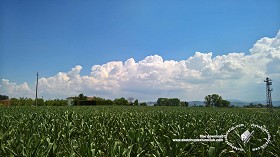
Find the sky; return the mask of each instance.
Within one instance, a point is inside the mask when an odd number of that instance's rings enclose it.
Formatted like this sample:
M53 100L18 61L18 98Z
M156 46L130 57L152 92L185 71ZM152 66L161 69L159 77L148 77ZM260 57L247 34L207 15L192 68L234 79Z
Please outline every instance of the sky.
M0 94L12 97L28 97L35 98L36 73L39 72L39 96L46 99L65 98L83 93L88 96L97 96L112 99L119 97L133 97L142 101L154 101L161 97L176 97L186 101L195 100L203 100L206 95L215 93L219 94L225 99L236 99L248 101L254 101L265 100L265 84L263 80L267 77L272 79L274 89L272 95L273 100L280 100L280 1L276 0L230 0L226 1L190 0L179 1L157 0L126 1L122 0L115 1L89 0L80 1L76 0L45 1L39 0L0 0Z

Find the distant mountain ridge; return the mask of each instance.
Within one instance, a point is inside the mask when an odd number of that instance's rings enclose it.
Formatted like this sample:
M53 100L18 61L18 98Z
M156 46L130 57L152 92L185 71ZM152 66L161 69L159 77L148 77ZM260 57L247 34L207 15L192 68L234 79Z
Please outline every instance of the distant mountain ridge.
M227 100L231 102L231 104L238 106L240 106L249 105L250 103L257 104L262 103L260 104L266 105L266 100L258 101L245 101L233 99L231 99ZM272 105L275 106L280 106L280 101L272 101Z
M260 104L266 105L266 101L265 100L261 101L244 101L236 99L227 99L227 101L230 101L230 104L236 106L242 107L246 105L249 105L250 103L257 104L262 103ZM204 101L188 101L190 107L191 106L205 106ZM273 106L280 106L280 101L272 101ZM148 107L149 106L152 106L157 103L155 102L147 102Z
M244 101L236 99L229 99L226 101L230 101L230 104L235 106L239 106L241 107L247 105L251 104L249 103L257 104L262 103L260 104L266 105L266 101L265 100L261 101ZM189 105L192 106L199 106L203 105L204 107L204 104L205 106L204 101L189 101ZM280 106L280 101L272 101L273 106Z

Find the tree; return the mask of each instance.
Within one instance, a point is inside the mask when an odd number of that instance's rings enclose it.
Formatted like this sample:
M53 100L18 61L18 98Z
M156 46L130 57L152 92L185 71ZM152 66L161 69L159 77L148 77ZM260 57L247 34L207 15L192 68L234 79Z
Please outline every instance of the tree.
M33 99L29 98L25 97L27 98L21 97L19 99L15 98L11 98L11 105L14 106L28 106L35 105L35 101Z
M222 100L222 107L229 107L230 106L230 102L226 100Z
M146 102L142 102L141 104L140 102L140 106L147 106L147 103Z
M129 103L126 99L122 97L123 98L117 98L114 100L114 104L117 105L121 106L125 106L129 105Z
M58 100L60 99L48 100L44 101L44 99L40 98L38 98L37 101L37 105L40 106L66 106L67 104L67 100ZM35 105L35 101L33 99L29 98L20 97L19 99L15 98L11 98L11 105L14 106L28 106Z
M9 99L9 97L5 95L0 95L0 100L5 100Z
M168 106L180 106L181 102L180 99L176 98L170 98L172 99L168 99Z
M188 107L189 103L185 101L182 101L181 103L181 107L182 106Z
M265 107L263 104L259 103L260 104L255 104L251 102L249 105L246 105L243 107L248 108L261 108Z
M259 108L261 108L266 107L262 104L261 103L257 104L258 109Z
M156 102L157 106L165 106L166 105L166 101L169 99L166 98L158 98L157 103Z
M212 104L213 102L212 106L221 107L222 107L222 99L223 101L222 97L217 94L214 94L211 96Z
M134 106L138 106L139 104L138 100L136 99L134 102Z
M67 100L63 100L55 99L53 100L46 100L45 102L45 106L67 106L68 104L67 105Z
M78 98L76 95L73 99L73 105L76 106L80 105L80 101L82 101L87 100L87 96L86 96L82 93L78 95Z
M206 100L204 102L206 107L210 107L211 106L211 102L212 100L211 95L207 95L204 99Z
M133 105L134 98L130 97L127 99L129 103L129 105L133 106L134 104Z
M180 99L176 98L169 98L171 99L165 98L158 98L156 105L157 106L180 106L181 104Z
M19 101L17 98L11 98L11 103L10 101L11 106L18 106L20 102Z
M100 97L94 97L94 101L105 101L105 99Z
M229 102L225 100L224 102L222 98L220 95L216 94L211 94L213 95L208 95L204 98L205 100L204 102L206 107L214 106L217 107L223 107L224 104L226 108L227 107L231 104L228 104Z
M37 100L37 105L40 106L44 106L44 100L45 99L39 98Z
M81 100L87 100L87 96L83 96L85 95L82 93L80 95L79 93L78 99Z

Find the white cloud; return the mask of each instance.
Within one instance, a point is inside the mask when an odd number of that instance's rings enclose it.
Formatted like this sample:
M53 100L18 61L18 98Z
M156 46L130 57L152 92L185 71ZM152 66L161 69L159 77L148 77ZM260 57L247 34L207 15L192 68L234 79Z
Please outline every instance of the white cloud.
M272 53L277 53L279 56L280 46L280 30L279 30L275 38L271 38L265 37L257 41L254 45L252 49L250 49L251 54L255 54L268 55Z
M157 55L148 56L144 59L138 62L131 58L124 62L118 61L114 61L101 65L96 65L92 66L90 75L81 75L82 66L78 65L67 72L58 72L55 76L39 78L39 91L41 95L47 95L54 98L58 97L63 98L81 93L88 95L95 95L109 98L122 97L134 97L143 100L155 100L159 97L178 97L184 100L202 100L206 94L216 93L220 94L226 98L234 98L248 100L265 99L263 79L268 76L272 78L272 80L279 81L280 75L280 30L275 38L264 37L256 42L248 55L241 53L230 53L220 56L213 57L213 52L205 53L197 52L192 56L185 60L178 61L170 60L164 60L161 56ZM25 93L32 93L30 88L27 83L20 84L10 83L9 80L3 79L0 87L0 91L12 96L25 96Z
M25 82L21 84L11 83L10 82L10 81L6 79L2 79L2 85L0 87L1 94L2 93L9 95L12 94L12 96L19 97L32 97L33 95L33 93L31 89L27 83Z

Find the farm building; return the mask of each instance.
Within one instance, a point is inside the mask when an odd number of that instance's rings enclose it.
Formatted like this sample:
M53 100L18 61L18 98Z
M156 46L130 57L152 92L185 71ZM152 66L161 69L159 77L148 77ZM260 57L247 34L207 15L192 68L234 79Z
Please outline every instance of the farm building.
M66 98L68 106L89 106L104 105L113 105L113 101L109 100L105 100L95 99L97 97L86 97L86 100L80 100L76 97L69 97L67 98Z
M68 106L72 106L74 103L74 97L67 97L66 100L67 100L67 104Z
M75 105L75 98L77 97L69 97L67 98L66 98L68 106L78 105L85 106L89 106L96 105L96 101L94 101L94 97L87 97L87 99L85 100L76 100L77 105L76 103Z
M9 99L5 100L0 100L0 104L4 105L5 106L10 106L11 102L11 100Z

